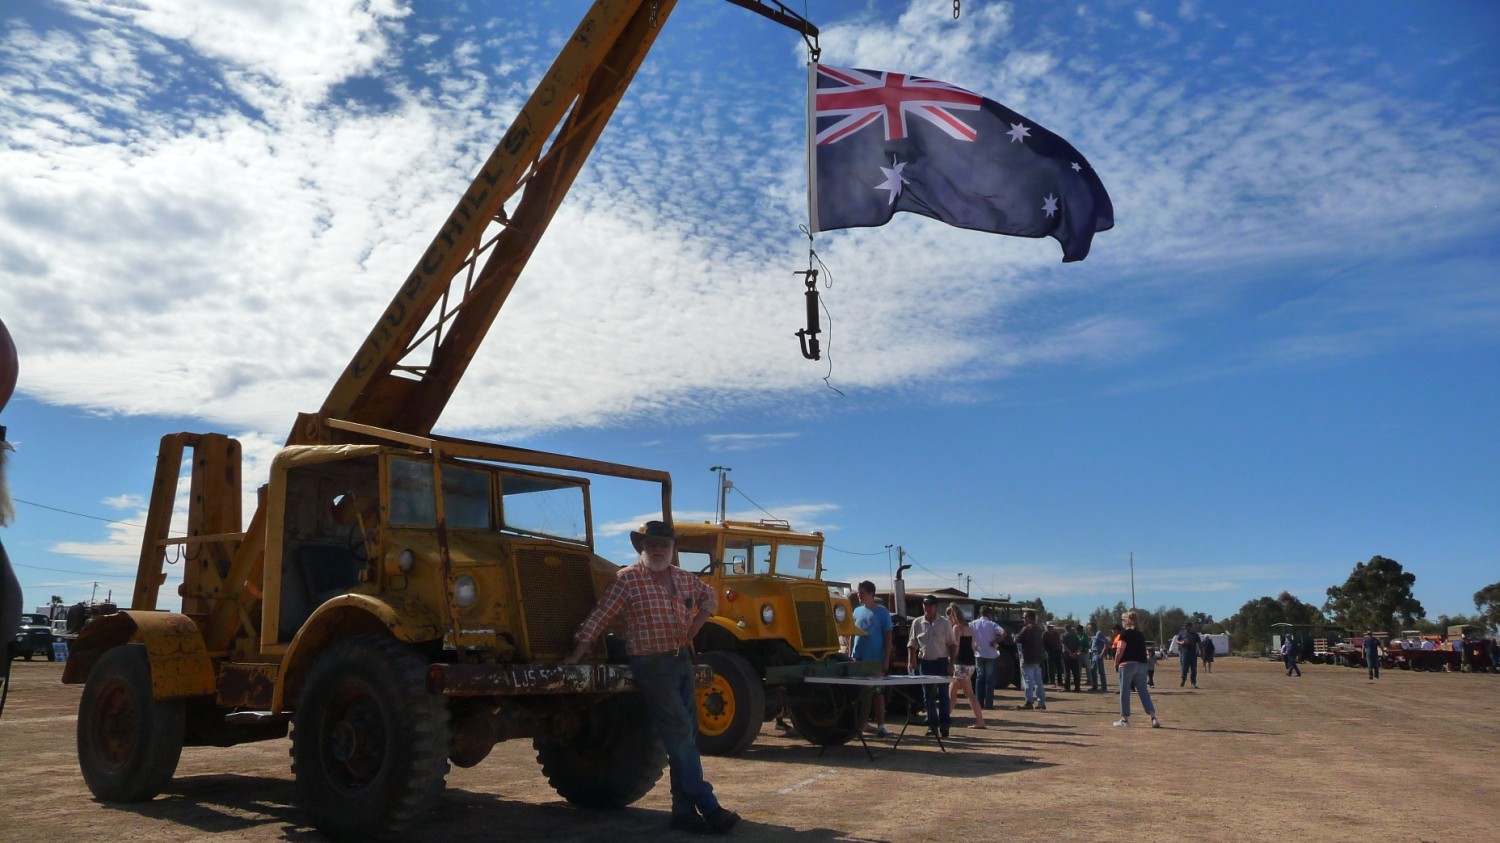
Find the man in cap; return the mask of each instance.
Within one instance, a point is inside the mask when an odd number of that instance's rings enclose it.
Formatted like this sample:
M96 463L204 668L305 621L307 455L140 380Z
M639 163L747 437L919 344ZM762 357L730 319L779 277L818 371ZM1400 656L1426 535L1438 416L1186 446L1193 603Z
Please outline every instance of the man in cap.
M717 610L717 598L712 588L674 564L675 533L670 523L650 520L629 535L639 559L621 570L575 635L575 647L564 663L575 664L587 654L610 621L623 610L628 634L627 651L633 675L669 757L672 804L671 829L701 832L727 833L739 820L739 815L720 806L711 786L704 778L697 742L698 720L691 642L704 623Z
M908 665L917 664L920 675L953 676L953 661L958 651L958 643L951 623L937 612L938 599L929 593L922 601L923 616L913 621L909 632ZM951 712L949 696L945 687L934 685L923 685L929 732L947 737L951 727Z

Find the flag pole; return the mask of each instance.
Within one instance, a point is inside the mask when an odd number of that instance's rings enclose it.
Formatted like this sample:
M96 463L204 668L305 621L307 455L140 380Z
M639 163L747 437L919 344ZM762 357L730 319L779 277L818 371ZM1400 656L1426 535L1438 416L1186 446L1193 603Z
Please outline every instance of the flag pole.
M817 201L817 166L814 139L816 135L816 90L817 56L813 55L808 62L807 119L807 161L809 236L819 231Z

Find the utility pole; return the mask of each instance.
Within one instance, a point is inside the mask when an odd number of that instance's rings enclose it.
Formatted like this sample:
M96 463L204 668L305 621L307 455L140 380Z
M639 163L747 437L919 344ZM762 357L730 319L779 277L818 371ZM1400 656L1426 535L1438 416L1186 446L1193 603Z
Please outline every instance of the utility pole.
M964 593L967 597L970 593L973 577L960 572L957 576L961 579L965 580L965 584Z
M732 481L729 481L726 475L733 468L725 466L713 466L709 470L718 474L717 506L716 517L717 523L722 526L725 522L726 512L726 491L732 487Z
M1130 566L1131 592L1132 594L1131 607L1133 611L1137 608L1136 603L1135 584L1133 566L1133 552L1130 552L1129 562Z

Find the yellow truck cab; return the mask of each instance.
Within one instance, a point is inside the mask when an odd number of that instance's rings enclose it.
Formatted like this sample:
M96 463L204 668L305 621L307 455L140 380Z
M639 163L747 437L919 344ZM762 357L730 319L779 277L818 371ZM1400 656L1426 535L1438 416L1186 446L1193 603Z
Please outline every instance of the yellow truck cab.
M822 534L794 532L786 521L677 523L677 564L697 574L718 593L718 613L706 623L694 641L700 662L713 668L714 678L710 686L699 689L699 747L705 754L734 755L751 746L762 725L784 710L801 736L818 745L842 744L855 737L864 719L856 692L845 686L816 686L805 683L806 677L872 675L877 668L848 661L842 639L861 634L853 622L851 602L822 579Z

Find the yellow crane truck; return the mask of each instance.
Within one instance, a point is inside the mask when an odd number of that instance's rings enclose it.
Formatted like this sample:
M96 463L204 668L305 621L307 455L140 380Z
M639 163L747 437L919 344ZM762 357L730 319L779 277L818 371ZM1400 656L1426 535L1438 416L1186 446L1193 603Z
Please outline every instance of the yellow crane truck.
M878 666L849 661L843 654L839 637L862 634L854 624L849 598L834 594L822 577L822 534L794 532L786 521L726 521L677 524L679 564L698 573L719 595L719 612L704 625L694 641L699 663L712 667L712 683L699 689L699 750L710 755L739 754L753 743L763 723L784 710L802 737L817 745L839 745L856 737L865 719L858 692L847 686L806 684L806 677L875 675Z
M621 648L602 644L584 664L564 665L572 631L595 603L615 568L595 554L588 473L660 484L662 516L671 519L671 479L663 472L433 435L434 424L673 7L673 0L600 0L593 4L316 412L299 414L247 524L241 520L240 445L225 435L180 433L162 438L131 608L93 618L74 643L62 681L84 685L77 720L77 753L83 777L95 796L108 801L150 800L172 778L183 746L224 746L290 735L297 800L319 829L338 839L390 838L408 830L436 805L450 765L477 764L498 740L530 737L549 783L572 804L614 808L637 800L659 780L666 758L640 707ZM179 610L158 605L168 559L182 563ZM817 31L799 18L749 0L730 0L811 35ZM191 463L185 527L171 529L184 460Z

